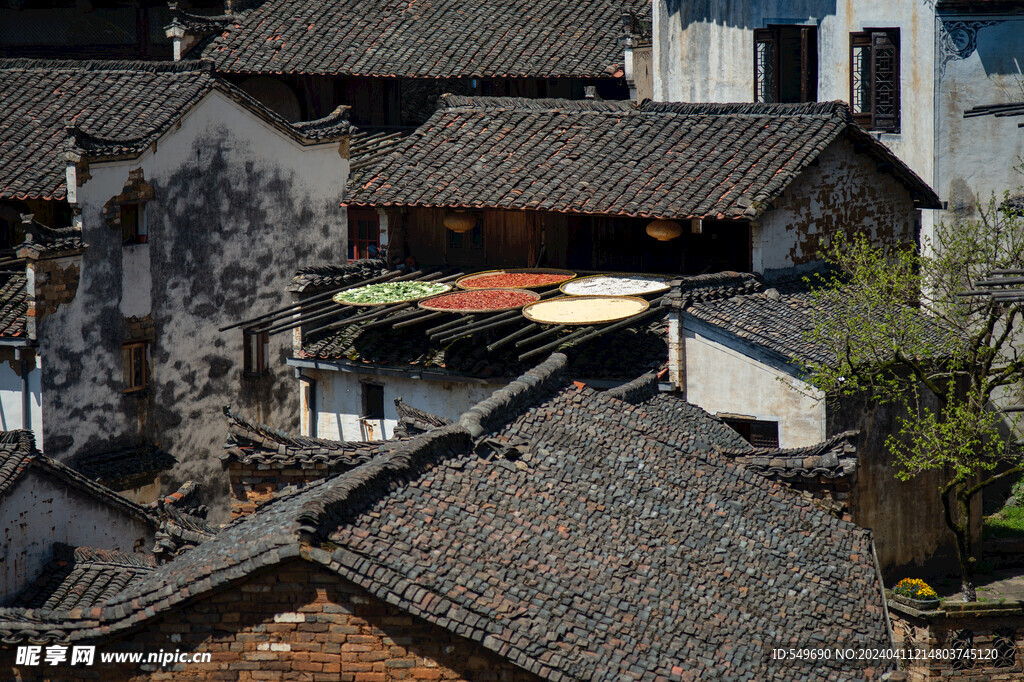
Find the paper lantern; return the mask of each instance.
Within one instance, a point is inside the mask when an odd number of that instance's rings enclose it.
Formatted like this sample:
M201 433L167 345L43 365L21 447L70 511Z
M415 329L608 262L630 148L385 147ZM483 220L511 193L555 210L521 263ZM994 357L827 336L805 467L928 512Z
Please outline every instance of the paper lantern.
M476 217L463 211L450 212L443 218L443 223L446 228L456 233L464 233L473 230L477 221Z
M649 223L646 228L646 233L650 236L660 241L667 241L679 237L682 233L682 227L677 221L659 219Z

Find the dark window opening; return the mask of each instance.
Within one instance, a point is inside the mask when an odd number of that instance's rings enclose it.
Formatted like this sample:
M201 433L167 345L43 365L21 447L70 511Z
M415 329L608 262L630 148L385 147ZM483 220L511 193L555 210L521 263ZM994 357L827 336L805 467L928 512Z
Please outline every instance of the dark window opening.
M363 419L384 419L384 386L376 384L364 383L362 385Z
M898 132L900 125L900 80L899 57L899 29L883 29L850 34L851 107L855 120L865 128L886 132Z
M379 258L380 240L379 217L375 210L349 210L349 260L354 260L370 258Z
M141 203L127 203L120 206L120 219L123 245L143 244L147 242L148 234L145 211L145 205Z
M269 373L269 334L264 331L255 332L248 330L243 330L243 350L244 354L243 373L247 376L262 376Z
M148 352L148 344L145 342L125 343L122 348L123 381L125 393L140 391L146 388L147 382L147 373L146 364Z
M738 418L723 418L724 422L736 431L755 448L779 448L778 422Z
M754 70L754 101L768 103L792 103L817 101L818 62L817 27L780 25L754 30L755 49Z

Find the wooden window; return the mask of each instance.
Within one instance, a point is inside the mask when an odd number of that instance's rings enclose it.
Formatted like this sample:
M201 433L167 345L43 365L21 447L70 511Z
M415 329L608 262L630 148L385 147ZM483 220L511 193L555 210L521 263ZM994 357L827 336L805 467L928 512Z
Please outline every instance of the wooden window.
M379 257L380 238L379 225L379 216L375 210L353 209L348 213L349 225L349 260L354 260Z
M851 89L850 102L855 120L865 128L886 132L898 132L900 127L900 79L899 56L899 29L881 29L850 34L850 49Z
M780 25L754 30L754 101L768 103L816 102L818 73L817 27Z
M362 383L362 393L363 419L384 419L384 388L382 385L369 383Z
M759 448L779 448L778 422L740 418L723 418L724 422L736 431L753 446Z
M135 392L145 389L147 384L147 369L148 343L144 342L125 343L122 348L123 381L125 393Z
M243 373L247 376L262 376L269 373L269 334L264 331L243 330L243 350L244 354Z
M122 232L122 245L142 244L147 242L148 234L146 222L145 203L126 203L120 205L120 220Z

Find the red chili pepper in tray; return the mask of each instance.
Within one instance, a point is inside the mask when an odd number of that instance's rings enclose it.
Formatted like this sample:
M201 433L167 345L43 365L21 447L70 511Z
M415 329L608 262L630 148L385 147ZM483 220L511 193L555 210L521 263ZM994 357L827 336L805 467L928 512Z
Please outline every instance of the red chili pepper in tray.
M423 307L431 309L456 310L480 310L501 309L519 307L537 300L537 295L528 292L509 290L485 290L481 291L465 291L442 295L423 302Z
M467 288L489 288L494 287L501 288L532 287L556 284L571 279L572 275L548 273L492 273L462 280L461 285Z

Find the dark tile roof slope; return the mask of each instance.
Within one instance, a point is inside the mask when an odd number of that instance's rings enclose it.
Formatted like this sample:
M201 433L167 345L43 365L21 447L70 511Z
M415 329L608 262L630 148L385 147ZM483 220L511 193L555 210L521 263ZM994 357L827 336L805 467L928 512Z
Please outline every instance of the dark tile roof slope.
M151 443L135 446L74 456L69 465L87 477L105 485L129 484L140 479L152 478L161 472L171 468L178 462L173 456Z
M330 536L343 548L356 581L379 594L383 591L417 614L458 629L520 665L551 679L623 680L668 677L680 666L702 679L796 679L808 674L836 679L863 679L866 664L817 663L811 668L774 667L764 652L778 642L809 641L819 636L849 646L886 646L887 638L880 584L874 568L869 533L832 518L766 480L721 461L687 456L633 428L616 400L603 401L598 393L569 387L498 431L499 436L522 444L514 460L463 456L448 460L396 491Z
M319 464L326 464L333 470L350 469L366 462L388 448L389 444L378 442L342 442L287 434L247 419L225 407L225 415L228 421L229 434L221 460L225 462L237 462L249 465L262 465L270 467L309 467Z
M392 126L387 128L366 128L352 134L350 140L350 172L347 184L351 190L361 185L364 178L373 172L376 166L393 153L415 129L410 127L397 128Z
M380 275L387 271L386 262L382 259L362 259L339 265L309 266L301 269L296 273L288 287L289 291L299 293L310 294L351 284Z
M23 430L0 432L0 497L18 480L40 453L36 450L34 437L31 431Z
M28 637L91 640L128 629L262 569L302 557L355 582L387 602L474 641L548 680L670 679L691 671L699 679L865 679L873 661L819 661L773 666L767 649L822 641L838 647L886 647L888 643L881 586L873 564L870 532L833 518L782 487L713 456L687 456L633 428L637 413L622 414L626 402L565 383L566 356L555 355L467 413L460 422L416 436L363 466L278 499L227 526L217 537L160 567L79 620L36 614L18 621L0 610L0 635L13 642ZM515 446L499 456L475 446L471 434L503 439Z
M349 130L345 111L332 113L329 122L311 122L309 134L302 132L240 90L215 77L209 63L193 62L65 61L18 59L0 59L0 97L4 102L5 115L0 121L0 156L5 160L0 172L0 199L63 199L66 195L66 153L75 150L96 156L137 155L213 88L218 88L276 126L303 141L316 141L323 137L344 134Z
M28 307L27 284L25 273L21 271L0 272L0 337L9 338L26 337L26 315Z
M650 18L650 4L641 0L483 0L412 0L408 2L381 2L377 0L328 0L317 4L292 0L269 0L253 10L241 13L233 24L203 48L203 57L213 60L220 72L428 78L476 77L601 78L611 76L624 59L618 38L623 34L622 11L627 10Z
M822 476L833 478L850 475L858 468L855 441L858 431L848 431L836 435L824 442L805 447L782 449L742 447L738 448L715 448L718 453L729 458L750 470L770 478L791 479L798 477L808 478Z
M495 208L666 218L746 219L759 217L799 174L841 135L852 139L867 153L886 166L927 207L939 207L937 195L882 144L861 130L843 102L796 104L694 104L610 102L474 97L444 95L435 114L350 192L351 205L402 205Z
M116 551L82 547L74 548L55 544L53 559L36 581L10 603L9 607L69 611L76 608L89 608L106 601L155 568L157 564L154 556L143 554L129 554Z

